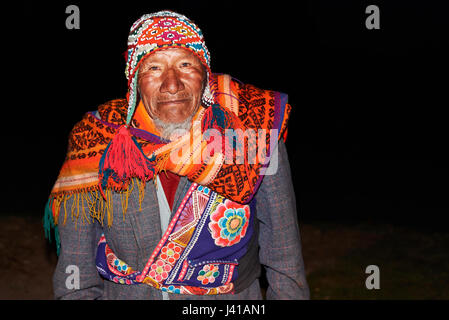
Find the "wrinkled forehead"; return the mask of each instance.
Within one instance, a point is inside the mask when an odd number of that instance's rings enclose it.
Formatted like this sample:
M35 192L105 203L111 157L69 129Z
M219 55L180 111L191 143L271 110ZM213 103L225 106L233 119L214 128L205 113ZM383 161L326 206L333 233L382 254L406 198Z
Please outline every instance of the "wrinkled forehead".
M152 52L144 57L142 60L140 67L145 64L152 62L159 61L161 62L183 60L189 60L202 65L201 61L192 51L181 48L171 47Z

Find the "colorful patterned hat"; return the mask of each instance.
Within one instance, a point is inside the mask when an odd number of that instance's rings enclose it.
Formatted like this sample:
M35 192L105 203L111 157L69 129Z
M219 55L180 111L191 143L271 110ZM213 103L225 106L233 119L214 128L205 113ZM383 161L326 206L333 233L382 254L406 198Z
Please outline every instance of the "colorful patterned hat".
M178 47L183 48L192 52L198 57L204 66L207 74L206 83L202 99L204 106L210 106L213 102L213 96L210 89L209 82L211 73L210 66L210 54L205 44L202 32L193 22L183 15L170 11L162 11L154 13L143 15L131 27L128 39L127 62L125 73L128 80L128 103L129 101L127 120L127 126L130 122L137 104L137 79L138 69L143 58L156 51L171 47Z

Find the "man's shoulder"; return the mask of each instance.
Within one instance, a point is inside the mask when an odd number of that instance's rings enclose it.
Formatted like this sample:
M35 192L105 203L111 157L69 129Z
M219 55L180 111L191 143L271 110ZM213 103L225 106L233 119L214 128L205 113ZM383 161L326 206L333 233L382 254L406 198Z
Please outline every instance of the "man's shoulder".
M105 121L112 124L121 125L125 123L127 114L128 104L127 99L114 99L106 102L102 104L98 107L97 113L101 120Z
M71 137L80 136L86 137L87 136L92 136L91 132L96 130L100 130L105 127L102 123L109 123L117 125L121 125L125 123L126 119L127 109L127 99L113 99L99 105L96 110L92 110L85 113L81 120L76 123L72 129L70 135Z
M81 123L87 120L91 122L95 119L110 123L117 125L121 125L125 123L127 112L128 103L126 99L114 99L103 103L97 106L96 109L92 109L84 114L83 118L75 124L75 128Z

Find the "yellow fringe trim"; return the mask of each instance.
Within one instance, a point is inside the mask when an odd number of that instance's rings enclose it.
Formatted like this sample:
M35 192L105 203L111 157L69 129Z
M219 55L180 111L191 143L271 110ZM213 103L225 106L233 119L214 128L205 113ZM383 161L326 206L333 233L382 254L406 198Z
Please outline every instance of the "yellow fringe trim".
M113 190L109 188L104 191L106 199L103 198L100 192L97 188L86 190L80 190L69 193L57 195L53 195L53 217L56 225L60 224L60 220L63 219L62 224L65 225L69 214L73 222L75 222L75 229L79 223L86 224L90 224L92 219L96 219L103 226L105 216L107 216L108 222L108 227L111 227L113 223L113 193L120 194L120 199L123 216L123 221L125 221L126 214L128 207L130 195L136 188L138 193L139 211L142 211L142 203L144 199L146 182L138 179L132 179L125 190ZM63 211L63 216L61 219L61 211ZM72 201L69 208L69 200Z

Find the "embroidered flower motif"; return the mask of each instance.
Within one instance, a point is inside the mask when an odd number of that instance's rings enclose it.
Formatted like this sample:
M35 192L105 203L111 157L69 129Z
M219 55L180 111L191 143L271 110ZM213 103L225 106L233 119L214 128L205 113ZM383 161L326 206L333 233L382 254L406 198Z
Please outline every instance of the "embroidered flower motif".
M120 284L124 284L128 285L132 284L132 281L128 280L130 279L117 278L119 277L115 277L111 280L114 282Z
M133 269L130 267L123 261L116 256L112 251L108 245L106 245L105 250L106 257L108 265L110 269L114 269L118 271L123 274L127 275L133 272Z
M226 199L223 204L218 205L215 211L211 214L210 219L209 226L211 233L216 245L222 247L231 246L237 243L245 236L249 221L250 213L249 205L242 205Z
M207 195L210 193L210 189L207 187L200 185L199 185L197 189L197 190L202 192Z
M202 270L199 271L197 279L198 280L204 285L206 285L210 283L214 283L216 278L220 275L219 268L218 270L218 265L211 264L207 264L203 266Z
M160 256L161 259L173 265L180 257L180 252L181 254L182 249L181 247L176 245L172 242L170 242L170 243L162 248L161 251L162 252Z
M159 259L154 263L151 265L151 269L149 273L150 276L157 281L160 282L168 277L168 275L172 268L169 264L167 264L162 260Z
M165 292L180 294L181 292L182 291L178 288L176 288L172 285L168 286L170 287L162 287L161 290Z
M116 258L113 262L113 265L118 271L126 273L126 272L128 269L128 268L127 264L122 261L121 260Z

